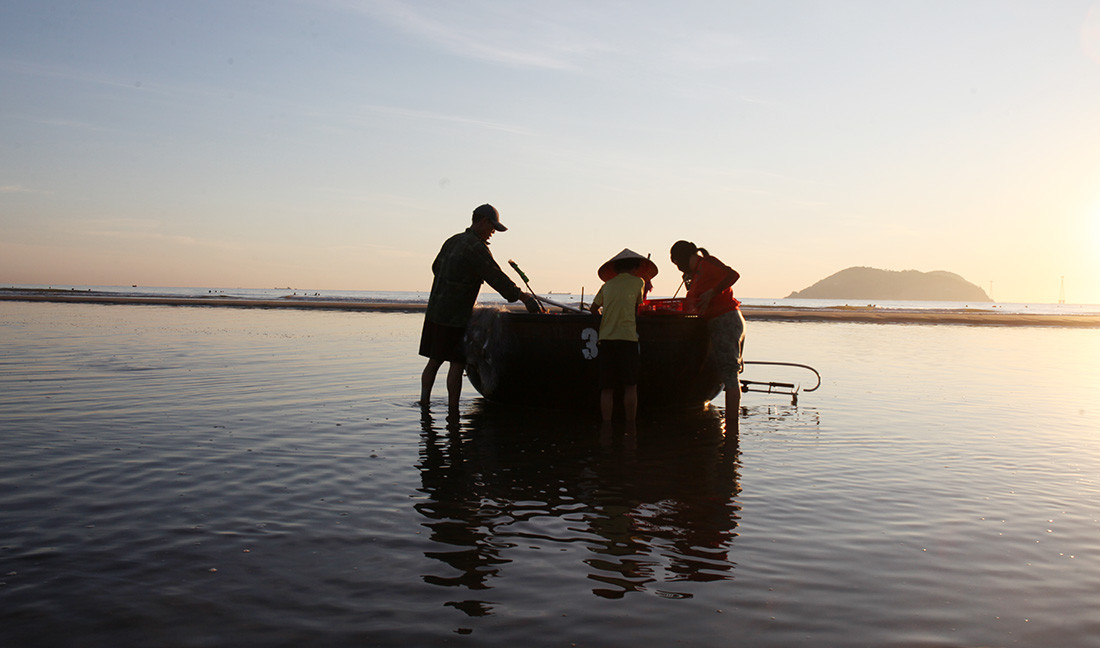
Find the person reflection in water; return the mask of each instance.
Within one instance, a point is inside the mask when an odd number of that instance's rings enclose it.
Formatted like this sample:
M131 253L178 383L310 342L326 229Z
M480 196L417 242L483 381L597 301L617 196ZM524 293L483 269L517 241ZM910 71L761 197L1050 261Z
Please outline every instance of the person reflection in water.
M612 600L647 590L668 597L690 597L692 588L683 583L732 580L736 564L729 555L737 536L741 492L738 448L724 433L722 420L704 412L657 425L631 450L624 444L605 449L569 416L529 417L523 412L493 408L477 402L456 431L437 427L429 413L424 413L419 469L421 482L414 508L428 532L424 556L429 559L418 579L434 587L439 604L475 617L509 613L506 598L490 592L499 587L510 593L536 587L539 595L575 596L584 582L593 596ZM532 584L531 570L547 570Z
M680 240L671 247L670 254L671 260L683 274L684 281L688 288L685 300L685 311L697 314L707 322L710 339L710 353L718 369L725 391L727 432L735 434L738 430L738 417L741 391L739 375L743 368L743 350L745 335L745 320L739 309L740 302L733 297L732 286L740 277L739 273L691 242Z
M465 363L464 341L467 326L482 283L487 282L509 302L522 301L530 312L538 312L539 306L533 296L523 292L500 269L489 250L489 240L495 232L508 230L500 221L498 212L492 205L484 204L473 210L471 227L449 238L442 246L432 265L434 277L425 315L419 351L428 361L422 373L420 405L428 408L432 389L438 370L445 361L450 363L447 380L449 412L457 414Z

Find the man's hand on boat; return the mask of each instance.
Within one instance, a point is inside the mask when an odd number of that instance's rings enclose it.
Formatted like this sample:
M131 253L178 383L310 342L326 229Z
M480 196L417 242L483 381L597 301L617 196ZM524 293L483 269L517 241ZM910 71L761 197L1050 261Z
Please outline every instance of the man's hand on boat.
M520 298L529 313L537 313L542 311L541 306L536 298L532 294L526 293L521 293Z

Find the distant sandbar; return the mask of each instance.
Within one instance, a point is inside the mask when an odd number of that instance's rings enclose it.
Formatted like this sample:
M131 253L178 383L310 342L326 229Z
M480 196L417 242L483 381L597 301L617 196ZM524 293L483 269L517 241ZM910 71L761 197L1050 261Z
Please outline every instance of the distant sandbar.
M819 307L753 306L741 305L746 319L752 321L816 321L894 324L946 324L988 326L1046 326L1100 328L1100 315L1086 314L1075 315L1006 313L977 309L905 309L862 307ZM226 297L177 297L118 295L103 292L9 288L0 290L0 301L21 301L135 305L197 306L248 308L281 308L391 312L423 312L427 305L422 302L372 301L361 300L288 297L276 299L257 299ZM517 310L522 310L522 306L512 306Z

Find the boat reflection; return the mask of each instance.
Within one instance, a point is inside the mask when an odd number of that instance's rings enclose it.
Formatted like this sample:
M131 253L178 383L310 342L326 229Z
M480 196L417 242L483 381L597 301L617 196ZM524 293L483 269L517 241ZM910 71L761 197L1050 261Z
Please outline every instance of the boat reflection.
M721 412L698 411L641 424L635 435L620 431L604 436L589 422L563 413L505 408L478 400L460 421L441 424L425 413L419 466L424 500L415 505L436 548L424 554L447 568L422 576L430 584L463 589L469 598L446 603L473 616L491 614L493 605L484 591L538 575L538 569L547 569L547 550L553 551L555 578L584 576L596 596L613 598L644 591L667 597L691 597L688 591L677 591L675 583L730 579L735 566L728 553L740 518L737 439L725 439Z

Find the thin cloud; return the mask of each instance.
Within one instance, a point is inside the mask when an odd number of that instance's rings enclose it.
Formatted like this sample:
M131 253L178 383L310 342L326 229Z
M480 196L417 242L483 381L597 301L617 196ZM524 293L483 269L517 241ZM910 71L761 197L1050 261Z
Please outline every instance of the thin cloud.
M0 185L0 194L12 194L35 193L43 193L40 191L28 188L21 185L16 184L14 185Z
M518 135L530 136L537 135L533 131L511 123L477 119L460 115L441 113L395 106L376 104L363 104L359 106L360 112L351 112L337 113L303 110L302 114L320 131L335 133L345 132L351 128L360 126L365 123L373 124L377 121L366 114L385 115L405 119L430 121L455 124Z
M160 76L154 81L142 80L139 75L126 76L124 72L116 73L103 72L54 64L0 58L0 73L25 76L37 79L49 79L83 85L103 87L133 94L127 96L157 97L166 100L177 101L187 99L198 99L203 100L222 99L228 96L239 98L251 98L258 101L266 100L264 96L237 87L227 88L212 84L181 83L169 81ZM50 120L41 118L16 115L15 117L30 120L49 125L71 126L101 130L105 129L89 124L68 120Z
M500 131L522 135L533 135L534 133L527 129L513 124L476 119L458 115L453 115L393 106L375 105L366 105L362 107L368 111L416 119L421 119L475 126L486 129Z
M595 34L576 28L593 17L585 4L578 4L567 9L555 4L548 5L468 2L460 3L408 4L391 0L379 0L367 3L334 0L331 4L345 10L363 14L392 26L403 32L459 55L509 66L556 70L580 70L584 61L596 54L609 52L612 48ZM562 20L562 16L569 17L569 23Z
M675 37L663 39L661 49L661 59L668 62L673 69L714 70L740 64L762 62L768 59L749 42L735 34L715 31L692 32Z
M365 253L370 258L384 257L389 259L420 258L424 256L423 252L418 252L396 247L369 243L360 245L342 245L322 246L315 249L329 253L331 255L351 253L357 258L361 258Z
M242 249L240 245L214 239L202 239L187 235L172 234L159 231L162 226L160 221L118 218L79 221L75 223L71 223L64 229L68 232L83 236L128 241L161 242L190 247L201 247L234 251Z
M23 114L13 114L9 113L4 115L5 119L16 120L46 126L88 131L97 132L103 132L109 129L92 123L74 120L62 119L55 119Z
M317 4L369 18L434 48L443 49L454 55L510 67L566 72L595 77L623 77L642 69L668 77L670 83L687 76L712 74L716 71L768 60L767 46L730 30L714 29L706 16L682 14L673 9L641 6L634 3L593 3L589 2L513 3L486 0L462 2L403 2L399 0L316 0Z
M57 79L110 87L133 89L136 85L140 87L140 83L122 81L117 78L62 66L37 62L31 62L9 59L0 59L0 71L32 77Z
M1081 29L1081 42L1084 53L1096 63L1100 63L1100 4L1093 6L1089 11Z

